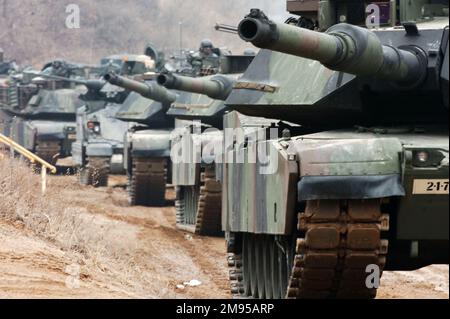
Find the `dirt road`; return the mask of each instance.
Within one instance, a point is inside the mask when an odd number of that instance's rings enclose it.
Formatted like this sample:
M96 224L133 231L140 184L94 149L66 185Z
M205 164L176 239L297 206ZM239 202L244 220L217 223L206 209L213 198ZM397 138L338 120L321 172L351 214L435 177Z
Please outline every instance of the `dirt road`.
M25 194L16 197L6 212L0 212L0 298L229 298L224 239L217 238L202 238L175 230L175 209L171 206L160 208L128 207L123 178L113 178L110 187L98 189L79 186L75 177L50 177L48 194L42 201L35 193L37 180L26 175L23 179L15 174L13 179L27 186ZM414 272L386 273L380 293L380 298L448 298L448 266L433 266ZM190 287L184 284L192 280L202 282L198 287ZM173 199L173 190L168 189L168 195Z

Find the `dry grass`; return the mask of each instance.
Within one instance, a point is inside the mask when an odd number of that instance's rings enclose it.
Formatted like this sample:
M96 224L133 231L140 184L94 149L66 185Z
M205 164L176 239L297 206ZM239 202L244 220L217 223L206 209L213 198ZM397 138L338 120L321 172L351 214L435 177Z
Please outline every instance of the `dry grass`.
M56 242L62 249L86 253L89 245L88 241L92 240L96 241L101 238L93 238L81 236L82 229L86 226L84 221L79 218L81 212L69 204L65 198L61 197L54 187L49 189L46 195L42 197L41 190L41 183L40 176L33 173L32 169L23 163L15 160L5 159L0 162L0 200L2 204L0 211L0 218L16 225L21 225L30 230L40 237Z
M175 297L164 287L160 287L163 283L143 269L142 261L146 259L139 255L139 248L133 244L132 234L137 232L134 227L123 222L111 220L102 215L90 213L90 208L75 204L73 198L68 198L62 190L67 188L75 190L80 187L71 179L64 177L52 178L48 186L47 194L42 197L40 176L36 174L24 163L4 157L0 162L0 220L4 221L26 230L58 247L68 255L73 256L73 261L82 266L82 272L83 278L95 278L106 285L105 289L114 290L134 298L148 298Z

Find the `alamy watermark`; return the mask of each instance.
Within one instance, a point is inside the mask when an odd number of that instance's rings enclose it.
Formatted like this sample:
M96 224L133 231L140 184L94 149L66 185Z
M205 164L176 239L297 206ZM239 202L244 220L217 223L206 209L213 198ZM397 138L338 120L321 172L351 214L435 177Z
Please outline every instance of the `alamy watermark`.
M380 287L381 275L381 270L379 266L375 264L371 264L366 267L366 273L370 274L366 277L365 285L366 284L367 289L377 289Z
M174 164L198 164L203 163L210 164L214 163L219 164L253 164L257 165L259 173L263 175L267 175L276 173L278 169L278 150L274 147L279 137L279 130L276 128L261 128L263 127L249 129L235 128L226 128L222 132L212 127L202 131L200 122L194 121L191 126L177 129L172 133L171 146L171 159Z
M80 12L80 7L76 4L69 4L66 8L66 15L67 13L65 24L68 29L80 29L81 25L80 26L81 17Z
M366 11L368 15L366 19L366 25L368 29L380 28L381 14L381 10L378 4L371 4L367 6Z

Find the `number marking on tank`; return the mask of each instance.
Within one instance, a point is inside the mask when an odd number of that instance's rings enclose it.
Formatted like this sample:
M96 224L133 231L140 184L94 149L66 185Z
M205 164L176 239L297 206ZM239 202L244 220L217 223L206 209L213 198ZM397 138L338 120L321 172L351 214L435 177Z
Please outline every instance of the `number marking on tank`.
M449 195L449 179L418 179L414 181L413 194L416 195L428 195L430 194L435 195Z

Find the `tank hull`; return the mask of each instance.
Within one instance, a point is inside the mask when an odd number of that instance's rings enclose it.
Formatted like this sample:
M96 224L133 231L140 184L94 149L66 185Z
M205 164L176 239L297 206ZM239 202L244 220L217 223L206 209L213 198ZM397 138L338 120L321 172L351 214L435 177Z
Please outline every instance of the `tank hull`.
M172 169L172 183L176 190L177 196L175 205L177 210L177 226L180 230L187 231L201 235L208 235L219 236L223 235L221 228L221 194L222 188L221 184L222 170L221 158L224 133L216 129L209 129L203 133L199 127L199 132L195 133L195 127L192 122L176 120L177 128L172 134L171 147Z
M246 240L255 245L278 238L286 241L286 248L296 246L296 240L301 238L301 225L311 222L308 216L308 206L318 202L325 206L329 203L347 203L341 207L342 212L356 201L370 206L373 201L379 201L380 214L362 237L366 240L377 238L373 243L377 248L381 268L392 270L410 270L438 263L449 263L447 250L449 237L448 220L448 127L429 126L417 131L401 127L387 129L357 130L352 128L314 133L282 139L274 139L257 143L247 142L243 163L225 163L223 178L223 229L227 234L230 259L241 258ZM225 126L250 132L249 128L254 125L250 119L236 112L225 115ZM257 152L265 146L269 155L263 162L258 156L254 163L248 155L251 149ZM224 154L228 158L236 158L241 150L238 144ZM418 159L424 151L428 154L427 161L423 163ZM295 265L292 259L287 268L290 274ZM349 218L361 218L364 214L359 215L349 212ZM313 219L312 228L316 230L319 224ZM328 237L324 234L315 239L319 241ZM241 295L245 290L236 282ZM348 237L353 228L347 224ZM384 255L379 252L387 248L387 241L389 248ZM370 228L378 229L370 236ZM310 233L310 242L314 237L314 233ZM265 163L268 158L271 169ZM332 218L327 225L333 224ZM295 258L294 252L289 258ZM243 269L231 269L239 272Z
M128 189L130 202L132 205L153 206L162 206L166 205L166 183L171 183L171 175L170 148L171 128L161 129L149 129L145 127L135 127L127 132L125 136L124 147L124 168L127 173L129 181Z

